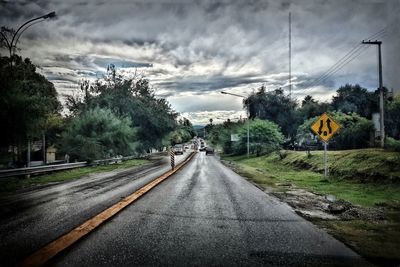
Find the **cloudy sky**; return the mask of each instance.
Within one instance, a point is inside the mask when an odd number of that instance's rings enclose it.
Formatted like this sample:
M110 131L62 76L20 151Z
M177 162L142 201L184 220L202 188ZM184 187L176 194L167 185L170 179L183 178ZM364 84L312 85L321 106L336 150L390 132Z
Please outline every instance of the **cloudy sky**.
M114 64L122 71L128 73L136 72L149 79L157 95L166 98L176 110L196 124L205 124L211 117L217 122L230 118L234 120L245 114L241 98L219 94L224 91L245 95L264 84L269 91L281 87L288 92L288 38L289 34L288 17L290 11L292 18L292 87L293 97L300 99L309 94L320 100L329 100L340 85L347 83L358 83L370 90L375 90L378 86L376 46L358 45L364 39L369 38L383 40L384 85L395 90L400 88L400 0L360 0L356 1L340 0L300 0L294 1L262 0L246 1L232 0L204 1L178 0L138 0L94 1L62 0L24 1L0 0L0 25L16 28L29 19L56 11L56 19L40 22L27 29L20 38L18 45L22 56L31 58L43 74L54 83L60 95L77 93L79 80L101 78L109 64ZM343 65L339 65L336 72L322 80L318 78L330 69L342 57L352 51ZM8 55L4 49L1 55Z

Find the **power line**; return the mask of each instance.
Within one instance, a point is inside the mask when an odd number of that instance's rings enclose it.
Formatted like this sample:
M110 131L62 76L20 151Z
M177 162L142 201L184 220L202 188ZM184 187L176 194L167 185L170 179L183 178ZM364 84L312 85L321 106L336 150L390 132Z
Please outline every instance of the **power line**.
M324 77L320 80L320 82L324 81L329 78L331 77L339 71L348 64L358 57L365 51L369 48L365 47L361 47L361 48L354 52L352 56L348 58L333 70L332 70L330 74Z
M359 51L366 47L364 45L363 47L360 43L354 47L344 56L332 66L323 74L316 79L309 83L309 87L313 86L317 83L333 75L332 74L332 73L336 73L336 70L341 68L345 65L352 61L353 60L349 58L352 58L357 53L356 57L360 55ZM382 34L382 30L377 33L367 38L367 39L374 38L375 38Z
M309 87L311 87L327 77L339 66L349 58L350 58L362 48L363 48L362 46L358 46L356 47L355 47L351 50L344 56L332 66L324 73L320 76L314 80L310 83L309 82Z
M334 70L327 76L321 79L320 82L322 82L331 77L335 74L345 66L351 62L359 56L366 50L369 49L364 47L365 48L358 49L356 53L355 53L353 57L349 58Z
M341 58L332 66L324 73L309 83L308 83L307 87L311 87L318 83L319 82L323 81L330 77L361 54L366 48L361 43L357 43L354 47ZM386 29L389 27L386 27L370 36L364 39L371 39L381 37L386 34Z
M318 83L323 81L330 77L339 70L346 65L356 57L360 54L358 52L365 49L365 47L360 46L353 50L347 55L349 56L344 57L333 66L326 72L318 78L309 84L309 87L311 87L317 84Z

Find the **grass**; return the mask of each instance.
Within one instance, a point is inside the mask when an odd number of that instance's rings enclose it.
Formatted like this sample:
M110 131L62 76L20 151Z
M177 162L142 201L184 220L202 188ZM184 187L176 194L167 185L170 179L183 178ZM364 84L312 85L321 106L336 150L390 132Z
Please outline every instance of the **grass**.
M282 160L276 155L248 158L244 156L228 157L223 157L223 159L234 162L238 165L242 175L248 177L262 186L267 187L272 187L278 190L285 190L275 186L278 183L290 183L298 187L303 188L316 193L334 195L338 198L344 199L358 205L369 207L381 205L386 205L396 207L400 207L400 183L393 183L393 180L399 181L397 175L400 161L396 162L397 166L381 166L383 163L377 163L381 168L375 167L373 170L375 176L374 183L369 179L359 179L360 174L366 177L371 177L370 171L374 155L379 152L370 150L364 151L360 154L360 150L352 150L350 151L340 151L328 152L331 160L330 169L336 168L347 174L341 176L338 172L333 172L333 177L325 179L322 173L323 169L323 161L322 152L313 152L313 157L307 158L306 152L288 152L287 156ZM387 162L398 156L393 152L385 152L384 155L375 156L376 161L380 161L382 157L386 160L382 162ZM354 179L351 179L350 173L354 173L358 176ZM365 158L364 154L368 154L368 160L362 161L359 160ZM351 166L356 169L351 172ZM380 172L380 176L375 175Z
M384 223L368 222L359 220L345 221L319 221L314 223L324 228L331 234L341 241L346 243L355 250L377 265L386 266L396 266L400 261L400 257L399 252L400 246L399 242L400 238L400 220L390 220Z
M86 167L73 169L64 171L60 171L38 176L34 176L30 178L17 177L3 178L0 181L0 193L4 194L5 193L13 192L20 189L27 188L37 185L41 185L77 179L88 174L93 173L106 172L115 170L141 166L149 162L148 160L140 159L131 160L125 161L119 164L106 165L91 167Z
M335 151L328 151L329 170L332 175L347 179L370 182L368 181L379 182L385 181L390 182L400 182L400 152L395 152L387 151L380 149L359 149L355 150ZM313 151L310 156L303 152L290 151L282 161L285 164L291 165L302 168L305 167L318 172L322 172L324 168L323 159L323 151Z
M321 227L326 229L331 235L345 243L374 264L378 266L399 266L400 262L400 213L398 209L389 209L387 212L388 219L384 221L377 221L355 220L345 221L335 220L331 221L327 220L319 220L313 222Z
M276 155L258 157L234 156L223 156L222 159L233 162L237 172L264 187L277 191L288 190L276 185L282 183L288 183L315 193L333 195L339 198L364 207L371 207L382 206L386 207L387 219L383 221L343 220L318 220L312 221L326 230L338 239L345 243L374 264L382 266L395 266L400 263L400 153L384 151L379 149L364 149L366 150L328 151L330 177L325 179L323 173L323 151L312 152L311 158L305 152L289 151L282 160Z

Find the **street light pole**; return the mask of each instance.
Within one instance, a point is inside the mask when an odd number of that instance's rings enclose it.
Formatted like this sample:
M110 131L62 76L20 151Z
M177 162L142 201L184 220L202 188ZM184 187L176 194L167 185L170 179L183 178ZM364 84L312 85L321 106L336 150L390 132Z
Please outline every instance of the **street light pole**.
M247 113L247 156L248 158L250 153L249 144L249 118L250 114L249 110L249 106L247 106L246 115ZM242 95L221 91L221 94L225 94L234 96L243 98L247 98L247 97Z
M379 85L380 99L379 103L380 117L380 144L383 149L384 147L385 138L384 119L384 101L383 88L382 67L381 50L381 46L382 42L377 40L375 41L362 41L362 44L378 45L378 57L379 77Z
M34 24L28 25L28 24L41 19L45 20L46 19L54 18L56 15L55 11L54 11L45 15L35 18L29 20L22 24L13 35L11 39L11 41L10 42L6 36L7 35L2 34L2 36L5 40L9 50L10 58L11 63L13 61L11 61L13 54L14 56L15 52L16 45L21 35L27 28L33 25ZM21 34L20 33L18 37L18 34L22 30ZM23 29L26 25L27 27L24 29ZM17 39L14 38L16 38L17 36Z

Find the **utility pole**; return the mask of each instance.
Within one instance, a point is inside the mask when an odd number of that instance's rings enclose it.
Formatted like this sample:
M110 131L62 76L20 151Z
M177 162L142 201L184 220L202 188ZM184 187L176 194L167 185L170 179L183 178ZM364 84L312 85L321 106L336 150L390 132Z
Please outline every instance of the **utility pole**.
M378 57L379 77L379 85L380 99L379 103L380 119L380 136L381 140L380 144L383 149L384 147L385 138L384 119L384 101L383 88L382 69L381 48L382 41L362 41L362 44L377 45L378 45Z
M289 12L289 98L291 98L292 89L291 78L291 12Z
M250 114L249 109L250 108L248 104L247 109L247 156L248 158L250 154L249 139L249 131L250 131L249 127L250 117L249 119Z

